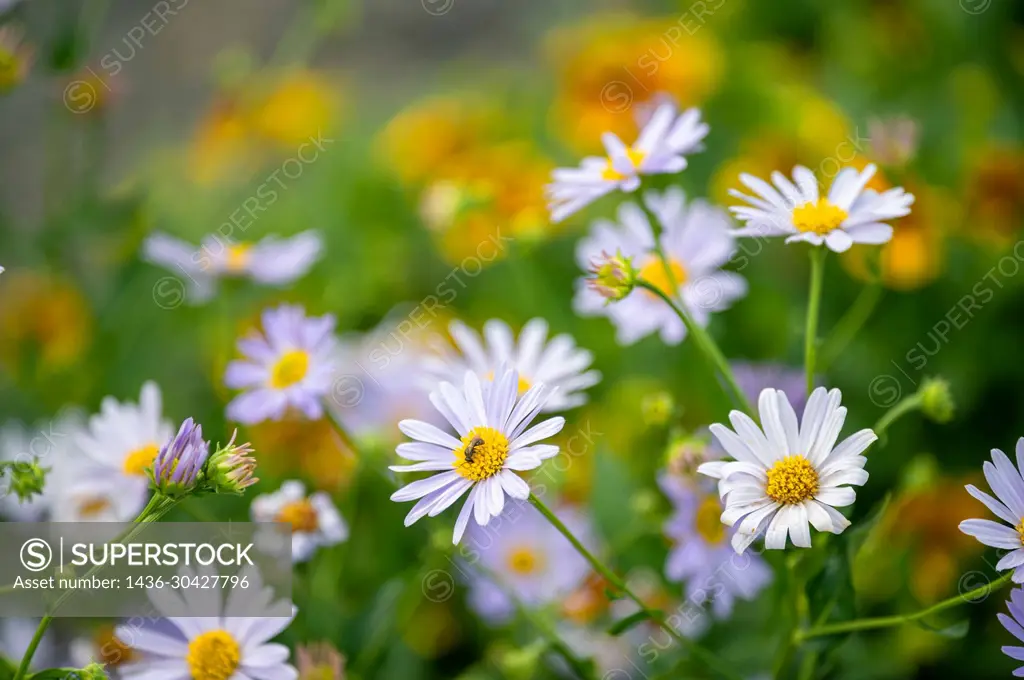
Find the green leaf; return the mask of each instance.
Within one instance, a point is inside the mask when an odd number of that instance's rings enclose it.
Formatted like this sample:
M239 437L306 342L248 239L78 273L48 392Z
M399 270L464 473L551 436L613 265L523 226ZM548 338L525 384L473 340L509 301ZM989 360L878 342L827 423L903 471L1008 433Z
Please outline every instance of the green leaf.
M11 680L16 673L16 665L10 660L0 655L0 680Z
M874 532L878 527L887 510L891 500L891 493L887 493L885 497L873 508L866 518L846 532L847 556L850 564L854 564L860 552L869 541L869 539L874 538Z
M616 637L631 629L637 625L646 621L652 618L652 614L657 612L642 610L615 622L608 628L608 634Z

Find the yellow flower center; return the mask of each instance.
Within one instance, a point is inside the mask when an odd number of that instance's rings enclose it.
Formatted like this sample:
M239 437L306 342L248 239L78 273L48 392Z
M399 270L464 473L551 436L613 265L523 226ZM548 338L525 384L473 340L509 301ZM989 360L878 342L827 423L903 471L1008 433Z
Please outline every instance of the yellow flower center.
M88 519L96 517L112 507L108 498L101 496L95 497L87 498L81 501L78 507L78 513L81 518Z
M299 382L306 376L309 366L309 354L302 350L292 350L283 354L272 369L269 386L275 389L284 389Z
M473 481L481 481L489 478L500 472L508 456L509 442L505 435L495 429L488 427L476 427L462 438L462 446L453 451L455 458L453 466L462 477Z
M289 524L293 533L309 533L315 531L318 527L318 518L316 510L308 499L301 500L292 502L282 507L277 516L277 521Z
M201 634L189 643L186 661L193 680L227 680L232 676L239 665L241 657L241 650L239 644L230 633L221 629L215 629Z
M695 528L698 534L710 544L717 544L722 542L725 537L725 526L721 520L722 509L719 500L713 495L707 495L698 507L695 518Z
M523 576L534 574L539 571L543 564L543 557L535 552L531 547L525 546L520 546L512 550L507 554L506 563L509 570L515 574Z
M767 472L766 494L774 501L785 504L797 504L814 497L818 490L819 482L819 477L817 472L808 460L802 455L788 455L777 461Z
M602 173L602 179L609 181L620 181L626 179L627 176L615 169L612 160L609 158L606 163L606 166ZM635 170L643 161L645 157L645 153L631 147L627 149L626 155Z
M639 274L640 278L654 286L668 297L675 297L679 287L687 281L687 272L681 262L673 258L669 258L668 268L660 258L654 257L641 267ZM644 291L647 296L656 297L651 291Z
M149 443L129 453L125 458L123 464L123 470L126 475L140 476L144 475L146 467L151 467L155 459L159 452L159 447L153 443Z
M116 636L112 625L103 625L95 634L94 641L96 652L96 661L106 666L114 667L134 659L133 648L126 645Z
M802 232L811 232L821 235L825 235L839 227L847 217L848 213L821 197L816 203L807 203L794 209L792 217L795 227Z
M252 248L252 244L246 243L238 243L227 248L227 255L225 265L228 271L237 273L241 271L248 265L250 257L250 252Z
M1024 518L1022 518L1015 528L1018 533L1020 537L1021 544L1024 545Z

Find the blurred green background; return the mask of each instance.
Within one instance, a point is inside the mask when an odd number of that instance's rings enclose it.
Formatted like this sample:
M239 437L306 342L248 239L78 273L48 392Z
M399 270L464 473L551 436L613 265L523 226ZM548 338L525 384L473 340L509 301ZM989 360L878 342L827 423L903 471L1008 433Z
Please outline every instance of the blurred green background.
M870 285L881 293L873 314L830 367L823 381L841 389L850 414L846 431L869 426L928 375L949 378L959 408L954 422L939 426L912 415L898 422L869 459L870 481L859 493L854 522L892 491L877 546L854 566L860 614L908 611L954 594L965 573L992 574L996 556L956 531L961 518L986 515L961 487L977 477L990 448L1012 449L1022 428L1024 248L1018 239L1024 219L1024 3L969 0L623 2L501 3L490 0L167 3L175 14L130 2L22 0L0 15L0 278L0 414L32 423L73 404L94 412L105 394L133 400L145 379L160 383L170 418L196 417L214 438L226 439L224 370L236 340L266 305L289 300L338 317L341 332L368 331L393 311L413 308L458 270L464 283L420 331L441 333L456 316L476 327L496 316L517 327L538 315L594 353L604 378L566 427L603 433L567 471L550 473L563 498L590 509L612 561L623 571L642 566L661 572L667 547L659 529L668 507L653 485L672 427L696 428L723 418L728 405L692 343L667 348L655 337L621 348L608 321L573 314L574 245L594 217L613 214L612 198L557 226L549 225L541 191L551 169L598 150L602 130L635 135L637 110L659 92L701 108L712 129L706 147L672 183L727 206L740 171L765 176L801 163L826 176L841 164L879 163L878 186L903 185L917 196L912 215L897 222L895 240L876 253L855 251L828 260L821 326L826 334ZM516 678L507 652L534 639L528 624L489 629L467 609L461 588L440 603L426 596L424 576L451 565L442 549L452 519L446 515L405 530L387 484L371 467L386 465L397 431L387 427L357 453L338 445L328 427L282 423L243 430L261 456L261 493L294 476L333 493L353 530L349 542L324 551L297 572L301 614L286 634L290 642L329 640L345 654L356 678ZM184 304L165 271L139 259L142 240L157 229L195 243L222 226L311 136L331 139L244 231L248 240L315 229L325 237L325 252L310 274L284 290L231 281L205 306ZM830 655L831 678L1006 677L1015 665L998 651L1012 639L995 620L1003 595L957 611L973 625L962 640L909 626L844 640ZM804 249L749 240L730 266L749 279L750 295L712 320L711 331L730 358L800 364L808 271ZM770 592L712 628L704 642L752 673L771 664L776 595ZM189 510L204 517L247 518L247 499L215 499ZM645 416L643 396L668 392L679 408L669 423ZM511 241L494 262L473 262L477 247L500 234Z

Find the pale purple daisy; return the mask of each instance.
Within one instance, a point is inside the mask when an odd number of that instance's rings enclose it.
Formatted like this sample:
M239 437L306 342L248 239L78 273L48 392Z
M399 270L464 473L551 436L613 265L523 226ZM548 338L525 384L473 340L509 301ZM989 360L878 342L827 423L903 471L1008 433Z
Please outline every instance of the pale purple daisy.
M321 255L323 245L319 232L310 230L282 239L272 234L256 242L237 241L216 235L206 236L198 247L163 233L154 233L145 240L142 247L143 259L149 262L183 274L188 280L188 298L191 303L203 303L215 294L217 280L226 277L247 277L258 283L275 286L285 285L305 275Z
M729 193L751 205L737 206L729 208L746 226L734 232L737 236L765 237L786 236L786 243L805 241L817 246L824 244L834 252L844 252L854 244L884 244L892 238L893 229L886 221L909 214L914 197L899 187L880 193L865 188L877 168L872 164L859 171L851 167L843 168L836 176L826 197L820 197L817 181L812 171L800 165L793 169L793 181L776 171L771 176L774 186L759 178L743 173L739 180L758 196L751 196L734 189Z
M238 341L238 348L245 358L229 363L225 376L225 383L228 388L246 390L227 405L227 417L231 420L248 424L283 418L289 408L296 409L312 420L324 415L323 399L331 389L334 376L336 343L333 333L336 321L334 316L307 317L302 306L282 305L262 313L263 334L256 332Z
M972 485L966 485L967 491L986 506L991 512L1010 526L985 519L971 519L961 522L959 527L962 532L977 538L982 544L1010 551L995 565L997 570L1015 569L1011 580L1016 583L1024 583L1024 481L1018 468L1024 465L1024 436L1018 440L1016 447L1017 466L999 449L992 449L992 462L984 461L983 471L991 489L996 493L996 499Z
M469 566L469 602L475 611L491 624L499 624L510 618L516 608L509 594L525 606L538 607L551 603L569 594L582 584L590 572L589 565L559 531L528 503L511 503L485 527L473 526L466 532L465 543L476 559ZM586 517L571 507L558 508L558 516L585 545L592 546L592 529ZM480 565L484 570L476 570L472 565Z
M292 533L292 558L294 562L306 562L319 548L332 546L347 541L349 534L348 526L327 492L319 491L308 495L304 485L295 479L283 483L277 491L257 496L249 507L253 522L280 522L288 525Z
M735 239L729 234L730 222L725 212L698 199L687 204L684 193L675 187L662 193L645 192L642 199L661 223L659 241L668 261L668 269L655 250L654 229L645 212L636 204L626 203L619 207L617 223L601 220L596 222L590 234L579 242L576 252L577 262L582 269L589 270L592 262L604 253L618 253L632 259L642 278L669 296L680 299L698 325L707 326L712 313L726 309L747 291L746 281L738 274L721 270L735 252ZM656 331L667 344L677 344L686 337L686 327L675 312L651 291L639 288L612 305L582 277L579 281L573 307L579 314L608 316L617 328L617 340L623 344L631 344Z
M669 473L662 473L658 479L659 486L673 504L673 513L663 526L664 533L674 543L665 566L666 577L673 582L686 582L685 593L689 601L704 609L709 603L715 617L720 619L729 617L736 599L753 600L772 580L772 571L758 555L737 555L729 542L736 529L726 527L719 518L724 508L712 484L710 490L702 480L688 479Z
M610 131L603 134L602 141L607 154L606 158L593 156L584 158L578 168L560 168L553 171L553 181L545 189L552 221L559 222L603 196L617 189L627 192L635 191L641 185L641 176L680 172L688 166L685 155L702 149L702 141L709 131L708 125L702 121L699 109L691 109L679 114L674 103L666 102L658 107L643 126L636 143L629 147Z
M1011 599L1006 602L1010 617L1002 613L997 614L999 620L1002 624L1016 639L1024 643L1024 590L1017 588L1010 593ZM1006 645L1001 648L1004 654L1017 661L1024 661L1024 647ZM1011 674L1015 677L1024 677L1024 666L1020 666Z
M182 423L175 437L170 441L164 444L156 457L152 467L152 477L154 485L162 492L166 494L185 493L195 487L200 472L203 468L209 456L209 443L203 439L201 426L190 417Z
M416 441L399 445L395 451L403 458L416 462L411 465L391 466L391 470L401 472L437 471L434 475L411 483L394 493L390 498L397 502L419 500L404 520L407 527L425 515L436 516L468 492L468 497L455 524L453 542L458 545L472 515L478 525L484 526L504 509L506 495L522 501L530 496L530 487L516 472L538 468L543 461L558 454L559 446L537 443L558 433L566 423L563 417L550 418L530 428L530 423L544 407L554 389L538 383L520 397L518 393L519 375L515 370L503 370L486 390L475 372L466 372L461 390L444 381L429 399L455 430L457 437L437 427L418 420L402 420L398 429Z
M587 395L582 391L600 382L600 372L588 369L594 361L592 353L578 346L569 334L560 334L548 339L548 323L543 318L534 318L525 324L517 338L508 324L498 319L488 320L483 327L483 337L463 323L457 320L450 323L449 330L458 352L454 352L442 342L435 343L435 355L425 358L424 366L434 380L460 381L467 370L471 370L484 380L491 381L501 366L511 367L519 373L518 391L522 394L534 383L543 383L558 390L552 394L544 408L544 412L557 412L573 408L586 402Z

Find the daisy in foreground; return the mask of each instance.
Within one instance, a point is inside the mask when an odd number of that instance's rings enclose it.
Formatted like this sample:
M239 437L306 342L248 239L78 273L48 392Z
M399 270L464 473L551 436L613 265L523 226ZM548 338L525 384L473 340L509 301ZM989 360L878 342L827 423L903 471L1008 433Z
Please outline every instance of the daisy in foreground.
M1024 583L1024 481L1018 468L1024 464L1024 436L1018 440L1016 447L1017 466L999 449L992 449L992 462L986 461L983 466L984 475L997 498L993 498L973 485L966 485L966 490L1009 526L985 519L971 519L961 522L959 527L962 532L977 538L982 544L1010 551L995 565L997 570L1015 569L1011 580L1016 583Z
M738 236L768 237L773 236L787 236L786 243L805 241L817 246L823 243L832 251L844 252L854 244L885 244L891 239L894 230L885 221L908 215L915 198L901 187L890 189L880 194L865 187L876 171L875 165L868 165L861 172L849 166L838 172L826 197L819 196L818 183L813 173L806 167L795 166L792 181L776 170L771 177L775 186L748 174L740 174L740 181L757 195L751 196L734 189L729 193L751 205L729 208L747 226L734 232Z
M841 534L850 523L836 508L851 505L855 500L855 490L848 485L862 485L868 480L863 453L877 437L871 429L860 430L836 445L848 410L840 405L841 392L820 387L811 392L799 426L795 412L782 390L766 389L761 392L758 405L763 432L748 415L734 410L729 414L734 431L720 424L711 425L710 430L734 462L706 462L697 469L700 473L718 479L719 493L726 505L720 520L730 527L740 523L732 539L733 548L740 554L765 530L765 546L769 549L785 549L788 535L796 547L811 547L809 524L819 531Z
M469 491L455 525L453 544L459 544L472 514L478 525L484 526L505 508L505 494L522 501L529 497L530 487L516 472L534 469L559 452L558 446L537 443L558 433L566 423L563 417L551 418L529 428L530 423L544 407L554 390L542 384L535 384L520 397L518 393L519 375L515 370L503 370L486 390L475 372L466 372L461 390L444 381L429 399L457 433L458 438L430 424L416 420L402 420L398 428L415 442L399 444L396 450L400 457L416 462L411 465L391 466L391 470L399 472L438 471L434 475L411 483L394 493L390 499L397 502L419 500L404 519L408 527L425 515L436 516Z
M166 618L148 619L141 625L124 624L116 627L116 638L131 650L131 661L118 667L119 676L125 680L240 680L246 678L264 680L297 680L297 670L288 663L289 651L285 645L269 642L290 624L295 615L281 617L253 616L259 609L270 611L272 591L263 588L255 568L247 571L251 587L225 591L222 609L219 591L210 591L202 596L209 607L209 598L217 598L215 605L220 611L216 616L181 616L190 609L190 594L163 589L158 593L150 592L154 607ZM183 568L182 576L192 576L194 572Z
M216 291L216 281L223 277L248 277L259 283L270 285L285 285L305 275L317 260L322 250L322 240L318 232L310 230L284 239L272 235L255 242L224 241L215 235L207 236L198 247L163 233L151 234L143 244L142 251L145 261L185 274L189 281L190 303L206 302Z
M327 493L317 492L307 496L304 486L300 481L285 481L277 492L257 496L253 501L250 509L253 522L283 522L290 527L292 534L292 558L295 563L308 560L319 547L326 547L340 543L348 539L348 527Z
M737 274L720 269L734 254L736 240L729 234L730 223L727 213L697 199L688 205L681 190L671 189L663 193L645 192L642 198L660 222L658 239L668 261L668 269L655 250L654 226L640 207L631 203L620 205L617 223L601 220L596 222L590 234L579 242L576 251L577 263L585 270L591 270L610 254L620 254L624 258L630 258L640 277L672 298L680 298L698 325L707 326L712 312L724 310L747 292L746 280ZM609 317L617 329L617 340L622 344L631 344L658 330L663 342L676 345L686 337L686 327L674 311L652 291L635 288L625 297L611 304L591 277L578 280L574 309L581 315L603 315Z
M289 408L296 409L312 420L323 416L323 397L331 390L335 360L336 342L333 333L336 322L334 316L307 317L302 306L282 305L276 308L264 310L262 317L263 334L254 333L238 341L238 347L244 358L229 363L225 376L226 387L246 390L227 405L228 419L247 424L282 419Z
M688 165L684 154L702 150L702 141L709 131L709 126L701 121L699 109L690 109L679 115L674 104L666 101L657 108L643 127L635 144L627 147L614 133L606 132L601 138L608 157L585 157L578 168L560 168L553 171L553 182L545 187L552 222L557 223L605 195L617 189L628 192L635 191L641 184L641 176L646 175L681 172Z
M455 353L439 343L436 349L437 355L425 360L426 370L436 379L459 383L467 370L472 370L483 379L491 381L501 366L511 367L519 373L518 391L521 395L535 383L543 383L558 390L550 396L544 408L545 412L563 411L586 403L586 396L582 391L600 382L600 373L594 370L585 370L593 363L593 354L577 346L573 338L567 334L558 335L548 341L548 325L544 319L535 318L526 323L517 340L508 324L493 318L483 326L483 342L477 333L461 322L453 321L449 328L450 334L460 353Z

